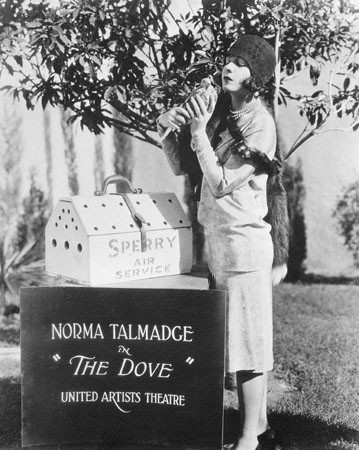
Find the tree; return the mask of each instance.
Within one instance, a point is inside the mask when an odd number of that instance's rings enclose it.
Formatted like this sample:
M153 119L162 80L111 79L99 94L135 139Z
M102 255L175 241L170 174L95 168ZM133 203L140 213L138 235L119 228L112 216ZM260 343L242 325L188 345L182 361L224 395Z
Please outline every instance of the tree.
M76 151L75 153L74 137L73 128L68 124L68 120L70 116L69 111L65 111L62 107L61 110L61 126L64 139L64 147L65 161L67 168L68 179L68 183L71 195L78 195L79 191L79 186L77 172Z
M18 250L22 250L27 245L32 242L37 243L31 256L31 260L37 260L44 259L45 249L45 228L49 215L48 200L43 191L37 185L34 169L30 174L30 186L28 195L22 200L22 212L19 216L17 222L17 226L15 246Z
M21 167L21 160L23 149L19 131L22 121L12 103L3 102L2 107L3 119L0 123L0 156L2 163L0 167L0 295L0 314L7 303L18 303L18 286L32 285L39 282L42 266L40 262L44 257L44 243L43 234L46 221L47 203L42 191L36 185L34 175L32 175L29 195L21 202L21 195L22 176ZM22 206L24 212L19 215Z
M14 221L20 202L21 172L19 165L23 150L19 136L18 130L21 125L21 119L13 105L4 102L2 106L3 123L0 127L0 155L2 163L0 170L0 208L1 212L0 217L0 313L5 304L5 298L6 294L9 290L7 279L8 268L13 258L10 254L13 247L14 225Z
M355 266L359 268L359 218L358 214L359 208L359 181L356 181L348 186L345 191L343 196L338 201L334 212L334 216L337 220L340 229L340 233L344 239L344 242L346 246L351 252L354 258Z
M182 102L191 91L193 84L222 65L225 52L238 34L253 33L262 35L275 47L278 62L275 80L264 93L272 102L276 113L278 104L294 101L300 106L299 113L307 119L307 124L289 150L290 154L312 136L328 130L328 119L333 115L350 117L351 122L346 128L356 130L359 126L359 88L355 76L359 66L357 61L358 51L355 38L350 32L350 22L355 16L354 7L348 2L317 0L310 2L303 0L251 0L233 1L203 0L203 8L193 14L175 18L170 8L170 0L134 0L126 2L119 0L61 0L59 7L51 8L49 2L33 4L20 0L6 1L0 9L1 67L17 78L14 85L6 88L17 98L23 96L30 110L39 99L43 106L59 104L73 112L68 122L79 120L81 125L99 134L106 125L113 126L123 132L159 146L154 134L156 116L171 106ZM328 90L314 90L310 96L287 91L285 81L306 69L315 88L324 66L329 66Z

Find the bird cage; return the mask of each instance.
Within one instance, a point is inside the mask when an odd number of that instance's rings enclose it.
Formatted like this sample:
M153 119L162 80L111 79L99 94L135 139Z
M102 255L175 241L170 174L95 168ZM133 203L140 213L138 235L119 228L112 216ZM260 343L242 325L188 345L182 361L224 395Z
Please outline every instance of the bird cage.
M46 270L49 274L60 275L90 286L117 283L148 278L166 276L190 272L192 265L192 233L191 224L188 218L174 193L143 193L141 189L134 189L127 179L116 175L107 178L101 191L96 191L94 196L77 196L60 199L55 208L48 222L45 233L46 247ZM121 182L127 183L129 193L107 194L108 184Z

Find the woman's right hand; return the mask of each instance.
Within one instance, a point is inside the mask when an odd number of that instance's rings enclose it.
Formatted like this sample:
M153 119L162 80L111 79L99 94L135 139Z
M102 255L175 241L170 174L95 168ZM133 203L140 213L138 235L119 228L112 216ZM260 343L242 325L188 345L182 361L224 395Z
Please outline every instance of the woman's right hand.
M188 111L182 107L176 107L171 109L165 113L159 116L157 121L159 125L165 129L170 128L179 131L182 125L189 124L192 118Z

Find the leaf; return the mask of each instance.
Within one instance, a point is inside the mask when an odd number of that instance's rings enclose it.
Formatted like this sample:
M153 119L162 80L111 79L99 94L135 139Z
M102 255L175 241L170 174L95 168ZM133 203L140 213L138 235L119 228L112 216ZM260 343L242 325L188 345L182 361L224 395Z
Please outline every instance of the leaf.
M72 14L73 20L76 20L80 12L80 9L78 8L74 10Z
M115 88L112 86L111 86L107 88L104 94L104 100L107 101L110 99L111 95Z
M281 19L280 14L278 12L274 11L272 11L272 16L273 16L275 20L280 21Z
M42 107L44 111L45 109L47 104L49 100L49 99L46 93L45 93L42 98L41 101Z
M14 59L18 65L22 67L23 65L23 60L21 56L19 55L14 55L14 57L13 55Z
M100 66L101 66L102 62L99 57L98 57L95 55L90 55L90 59L95 63Z
M14 70L11 65L4 61L3 63L10 75L13 76L14 72Z
M42 25L41 22L37 21L32 21L34 22L28 22L26 25L27 27L31 29L32 28L37 28L41 26Z
M350 84L350 78L348 77L344 80L343 87L345 91L348 89L348 88Z
M313 66L311 64L310 69L310 78L312 82L313 86L315 86L318 84L318 80L320 75L320 67L319 65Z
M6 86L2 86L0 89L0 91L7 90L9 90L13 88L13 86L9 85L4 85Z

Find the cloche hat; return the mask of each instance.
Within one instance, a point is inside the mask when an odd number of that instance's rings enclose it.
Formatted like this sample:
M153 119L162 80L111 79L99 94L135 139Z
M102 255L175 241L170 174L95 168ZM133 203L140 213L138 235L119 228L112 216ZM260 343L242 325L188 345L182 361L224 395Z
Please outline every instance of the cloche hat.
M269 80L274 73L276 62L275 54L274 50L268 42L259 36L253 35L243 35L234 42L229 49L229 55L240 57L246 62L257 85L261 87Z

